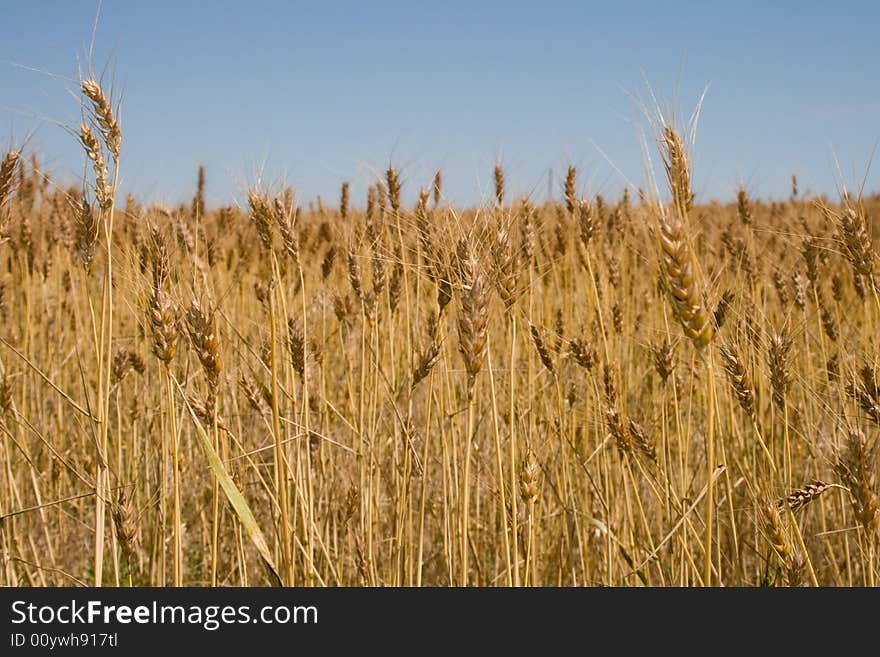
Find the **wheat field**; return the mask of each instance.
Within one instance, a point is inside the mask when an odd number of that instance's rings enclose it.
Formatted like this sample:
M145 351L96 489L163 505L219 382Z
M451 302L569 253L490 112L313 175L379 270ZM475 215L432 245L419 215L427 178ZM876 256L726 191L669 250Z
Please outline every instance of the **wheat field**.
M661 114L650 116L658 178L615 199L586 194L574 166L550 203L507 197L503 166L494 170L495 196L476 208L460 208L444 196L441 171L431 180L413 180L390 165L364 199L351 198L345 183L336 204L301 203L293 186L253 186L239 205L205 207L206 171L193 178L193 201L171 209L117 196L126 143L112 94L100 81L86 77L79 85L84 121L73 129L89 168L82 185L64 189L43 172L36 153L8 143L0 167L0 584L8 586L872 586L877 583L880 516L880 307L876 218L880 198L844 193L833 199L800 195L794 177L789 200L765 203L741 189L734 204L705 203L692 194L692 131Z

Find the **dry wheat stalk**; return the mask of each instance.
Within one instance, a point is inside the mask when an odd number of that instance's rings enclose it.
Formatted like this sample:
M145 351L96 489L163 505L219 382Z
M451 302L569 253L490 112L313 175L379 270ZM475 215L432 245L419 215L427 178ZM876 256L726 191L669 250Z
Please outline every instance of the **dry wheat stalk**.
M495 195L498 206L503 206L504 195L505 191L505 182L503 169L500 163L496 163L494 170Z
M869 441L863 432L853 428L849 433L845 448L838 456L835 465L835 471L849 491L853 510L856 519L868 533L877 531L880 526L880 491L878 487L877 455L878 447L877 441Z
M580 241L584 250L588 250L589 245L595 234L597 229L597 225L592 206L587 199L583 199L578 205L578 217L579 235Z
M433 193L433 201L435 208L439 205L441 197L442 187L442 175L440 170L437 170L434 176L432 187Z
M836 486L817 479L793 491L784 498L780 499L776 503L777 508L782 512L787 506L793 512L799 511L817 499L826 491Z
M764 524L764 529L768 542L782 562L787 562L792 550L789 538L786 530L783 524L782 519L778 505L774 503L767 503L762 508Z
M773 332L769 339L768 358L773 401L781 407L785 404L786 397L792 381L792 375L790 369L790 352L792 345L792 337L785 328L779 333Z
M145 370L145 364L142 358L136 353L124 348L119 348L115 354L113 359L111 371L111 385L115 386L122 382L129 372L133 370L139 374L143 374Z
M201 304L194 298L190 304L185 316L187 332L190 342L202 366L211 389L216 392L222 367L222 361L219 351L219 338L213 309L203 309Z
M11 194L16 183L15 173L20 159L20 150L11 149L4 157L0 164L0 207L2 207Z
M135 554L137 547L138 527L135 507L127 497L123 488L120 487L116 502L112 506L112 514L116 532L116 536L124 556L130 561Z
M569 349L568 352L579 366L589 371L594 367L597 361L597 355L595 349L585 340L576 338L569 341L568 344Z
M628 427L629 433L632 438L632 444L640 453L656 464L658 461L656 446L647 433L643 426L631 418L628 418Z
M663 341L652 346L653 362L655 369L661 378L662 381L665 385L675 369L675 345L664 339Z
M415 388L421 381L425 379L438 361L441 355L441 346L437 341L432 341L428 347L422 351L416 360L416 364L411 377L411 388Z
M509 227L501 225L496 233L496 238L491 249L494 279L497 289L506 310L510 310L516 303L520 294L518 278L519 273L518 269L517 255L511 244Z
M294 370L302 379L304 377L307 363L307 352L304 334L298 322L292 318L288 318L288 347L291 357L291 363Z
M523 501L528 505L536 501L540 492L540 468L535 455L532 449L528 448L521 464L520 471L520 495Z
M192 214L194 218L201 218L205 216L206 212L205 189L206 181L205 168L203 165L199 165L197 175L197 185L196 194L193 200L192 209Z
M674 313L686 334L698 348L706 347L714 335L713 323L703 305L702 296L696 281L695 262L687 232L686 219L693 200L690 183L690 173L684 144L677 130L671 126L664 126L661 141L661 153L673 200L673 207L671 213L661 207L657 207L658 235L661 252L661 269L664 281L664 287L671 301Z
M660 238L665 288L672 303L674 314L681 324L686 336L690 338L698 348L705 347L711 340L714 334L713 323L703 306L695 280L691 252L685 235L683 222L669 217L660 223Z
M781 306L784 307L788 305L790 301L790 296L788 284L781 270L777 266L772 273L772 280Z
M836 217L841 240L844 245L847 257L856 273L872 281L876 268L877 254L873 247L863 204L857 204L847 204L842 213Z
M267 402L265 396L261 390L259 385L252 379L242 374L239 378L239 385L243 392L250 406L260 414L266 413L267 409Z
M817 287L817 283L819 276L819 245L815 238L809 237L803 240L801 251L803 257L806 265L806 272L807 278L813 287Z
M679 214L685 214L691 210L693 202L693 194L690 181L690 171L687 153L682 139L676 128L670 125L665 125L662 130L661 139L661 154L670 189L672 191L673 203Z
M751 418L755 418L755 399L754 388L746 370L739 357L736 347L729 342L721 345L719 350L725 370L728 375L730 383L739 404Z
M533 343L541 361L544 366L551 374L555 376L555 367L544 337L544 331L540 329L529 321L529 328Z
M359 265L356 254L353 250L349 250L347 257L348 277L353 291L357 300L363 302L364 298L362 282Z
M263 248L267 251L272 250L272 225L273 221L272 210L264 197L255 191L251 190L248 195L248 201L250 209L250 217L256 227Z
M724 291L724 292L719 300L713 313L713 321L716 330L720 330L723 327L732 303L735 297L734 292L729 289Z
M820 317L824 332L831 342L836 342L839 336L836 318L826 304L822 295L818 296L820 307Z
M458 324L459 332L459 349L464 359L468 378L468 390L472 391L476 378L482 367L486 349L488 322L488 298L484 277L469 242L465 240L459 243L457 252L461 289L459 294L460 312Z
M606 401L610 404L615 404L617 400L617 389L615 383L614 371L611 365L606 362L603 366L603 389Z
M81 81L81 92L92 102L91 112L101 132L105 145L116 161L119 157L122 137L118 122L109 99L100 85L96 80L90 78Z
M341 185L340 198L340 216L344 221L348 219L349 197L349 183L344 181Z
M845 389L852 399L856 401L869 419L880 426L880 384L875 367L871 364L866 362L859 370L859 380L849 383Z
M565 183L565 196L567 212L572 215L576 212L578 205L576 190L576 169L572 164L568 168Z
M321 269L322 279L326 281L331 274L334 266L337 254L337 250L335 245L331 245L327 250L321 265Z
M148 302L147 313L153 336L152 350L155 356L168 367L175 356L178 336L178 317L176 308L171 299L161 288L153 286Z
M92 165L95 175L94 189L96 202L102 210L107 210L111 206L114 191L108 181L109 175L104 156L102 146L89 125L80 124L80 140L87 156L92 161Z
M737 214L741 222L745 225L750 225L752 222L752 214L748 192L742 187L740 187L737 192Z
M99 236L100 227L99 220L84 194L77 204L75 219L75 247L76 253L84 269L89 272Z
M605 412L605 417L606 423L619 450L626 456L631 455L633 451L634 442L628 426L624 422L617 411L612 408L608 408Z
M395 214L400 211L401 203L401 185L398 173L393 166L389 166L386 174L388 197L392 209Z
M389 310L393 315L396 311L403 291L404 273L404 268L403 257L398 244L395 244L395 257L388 283L388 296Z
M272 216L274 223L278 225L284 250L290 256L297 267L301 267L300 258L300 246L298 237L294 229L295 217L295 208L292 202L288 203L281 198L276 196L273 200L272 207ZM269 239L271 243L271 236Z
M799 310L804 311L806 304L806 282L803 276L798 272L794 272L791 277L792 289L794 292L794 303Z

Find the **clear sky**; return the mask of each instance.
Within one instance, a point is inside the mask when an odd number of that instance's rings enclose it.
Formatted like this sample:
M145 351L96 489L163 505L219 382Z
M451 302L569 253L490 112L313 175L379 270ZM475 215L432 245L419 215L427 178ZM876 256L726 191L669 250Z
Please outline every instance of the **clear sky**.
M320 194L335 205L340 181L351 180L357 197L390 160L402 171L408 199L442 167L445 195L454 203L474 203L490 195L491 169L497 158L503 163L511 192L545 198L551 169L557 193L567 163L578 165L583 192L617 195L627 178L640 185L645 182L637 126L644 123L634 96L646 98L647 84L687 113L709 85L697 136L694 179L698 198L730 199L739 182L761 197L787 197L791 173L797 173L802 189L833 194L841 180L852 189L868 173L867 190L880 190L880 163L868 169L880 132L880 5L875 2L536 2L343 2L104 0L92 63L122 92L123 187L149 200L172 203L191 197L198 162L207 165L209 204L229 203L262 170L264 180L284 179L297 189L301 203ZM94 0L3 0L0 46L0 147L33 131L29 146L43 155L47 168L62 180L75 180L85 169L76 141L53 122L77 123L78 107L71 82L20 67L27 66L71 79L84 64L98 2Z

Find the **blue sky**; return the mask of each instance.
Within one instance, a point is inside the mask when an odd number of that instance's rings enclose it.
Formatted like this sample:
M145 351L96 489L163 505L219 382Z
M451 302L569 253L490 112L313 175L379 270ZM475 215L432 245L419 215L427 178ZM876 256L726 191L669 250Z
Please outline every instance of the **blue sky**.
M758 197L786 197L791 174L797 172L802 189L833 194L841 181L852 189L867 175L867 189L880 189L880 164L868 169L880 132L878 3L774 2L703 3L681 2L358 2L104 1L92 63L122 92L123 187L146 199L172 203L191 197L198 162L207 165L209 204L230 203L261 171L263 179L289 181L304 203L319 194L335 205L340 181L351 180L356 199L390 160L402 171L408 200L442 167L445 193L451 202L472 204L490 196L492 164L500 158L512 193L545 198L551 169L557 194L566 164L577 164L584 193L618 194L627 180L645 183L637 125L645 125L634 97L646 97L647 85L687 114L708 85L697 137L694 179L699 198L729 199L740 182ZM30 143L58 179L77 180L85 166L75 140L53 122L76 123L79 113L71 82L20 67L24 65L70 79L85 62L97 5L93 0L27 2L5 1L0 58L0 147L33 131Z

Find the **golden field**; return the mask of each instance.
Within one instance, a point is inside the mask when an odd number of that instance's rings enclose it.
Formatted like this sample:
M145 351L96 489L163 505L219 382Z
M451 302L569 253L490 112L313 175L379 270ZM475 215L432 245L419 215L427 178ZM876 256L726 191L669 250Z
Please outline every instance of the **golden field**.
M300 208L293 188L254 186L239 206L205 207L205 172L200 170L192 202L171 209L117 194L126 146L113 101L99 82L87 78L80 84L85 118L74 130L90 168L81 188L60 189L43 173L35 156L11 144L0 154L0 281L0 581L1 585L366 586L874 586L877 582L880 515L880 307L876 218L880 200L870 197L812 198L793 191L788 201L762 202L741 190L735 203L722 205L693 199L690 131L658 117L652 122L660 179L614 200L584 195L572 167L556 201L539 205L505 195L504 169L495 167L495 197L477 209L456 208L443 194L441 172L432 180L411 180L391 166L365 199L350 198L345 184L335 204Z

